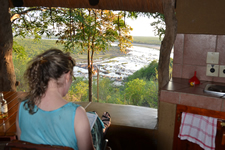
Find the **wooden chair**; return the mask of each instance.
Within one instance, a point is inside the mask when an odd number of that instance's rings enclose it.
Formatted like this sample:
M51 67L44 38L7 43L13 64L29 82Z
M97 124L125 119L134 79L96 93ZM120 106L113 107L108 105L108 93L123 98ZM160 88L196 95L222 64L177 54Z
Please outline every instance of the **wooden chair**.
M17 140L12 140L14 141L7 142L5 146L4 150L72 150L74 149L70 147L58 146L45 145L41 144L35 144L23 141Z
M73 150L73 148L69 147L61 146L57 146L53 145L55 146L40 144L34 144L32 143L19 140L12 140L14 141L10 141L5 144L5 146L4 150ZM105 139L103 147L103 150L106 150L107 149L107 145L108 141L109 140Z
M18 138L14 135L15 136L0 136L0 142L4 142L5 140L5 142L15 140Z

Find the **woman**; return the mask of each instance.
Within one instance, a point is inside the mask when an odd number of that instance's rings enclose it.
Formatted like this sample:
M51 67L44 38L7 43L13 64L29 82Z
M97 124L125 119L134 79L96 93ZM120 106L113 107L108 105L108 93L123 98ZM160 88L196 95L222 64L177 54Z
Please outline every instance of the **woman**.
M34 58L30 63L26 72L25 73L25 77L28 81L29 89L29 93L25 100L20 103L19 110L16 123L17 127L17 131L18 139L21 140L37 144L59 145L64 146L72 147L74 149L86 150L90 150L94 149L92 139L90 127L88 119L85 110L80 106L76 104L70 102L70 103L63 99L63 98L67 93L70 87L72 81L73 73L73 67L75 66L75 62L72 58L68 53L64 53L60 50L56 49L50 49L39 55Z

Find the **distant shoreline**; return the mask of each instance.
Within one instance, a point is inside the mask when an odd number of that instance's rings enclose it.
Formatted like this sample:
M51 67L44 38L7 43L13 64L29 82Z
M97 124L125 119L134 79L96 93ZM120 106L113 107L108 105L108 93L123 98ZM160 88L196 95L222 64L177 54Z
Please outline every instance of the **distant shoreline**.
M148 44L136 43L132 43L133 46L139 46L144 47L153 48L159 50L160 50L160 45L152 44Z
M160 44L155 44L143 43L135 42L135 41L131 44L134 46L138 46L142 47L153 48L159 50L160 50ZM50 38L42 37L42 40L55 40L55 41L58 39L54 38ZM155 37L148 37L134 36L135 39L135 37L148 38L157 38ZM143 41L141 42L147 42L145 41L147 40ZM26 38L29 39L33 39L31 38ZM150 40L151 41L151 39L147 39ZM156 42L151 42L153 43L154 43ZM139 41L141 41L140 39Z

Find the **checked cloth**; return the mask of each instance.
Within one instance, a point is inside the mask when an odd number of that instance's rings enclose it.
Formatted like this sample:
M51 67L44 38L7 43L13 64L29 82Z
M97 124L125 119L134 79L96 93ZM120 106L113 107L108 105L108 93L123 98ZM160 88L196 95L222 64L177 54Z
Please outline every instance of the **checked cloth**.
M180 127L180 131L178 135L178 137L182 140L187 140L189 141L197 144L205 150L215 150L215 140L217 128L217 119L215 118L198 115L183 112L182 114L182 118Z

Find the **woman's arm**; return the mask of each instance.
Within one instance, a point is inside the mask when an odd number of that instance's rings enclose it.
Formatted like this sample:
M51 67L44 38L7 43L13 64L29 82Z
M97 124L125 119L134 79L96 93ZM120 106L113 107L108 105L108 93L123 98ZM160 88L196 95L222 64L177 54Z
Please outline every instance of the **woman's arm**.
M20 140L21 130L19 126L19 114L20 102L18 105L18 108L16 120L16 124L17 134L18 140Z
M74 123L74 127L77 139L78 147L79 149L84 150L94 150L94 148L92 138L90 127L89 121L87 117L86 112L83 107L78 107L76 111L75 119Z

